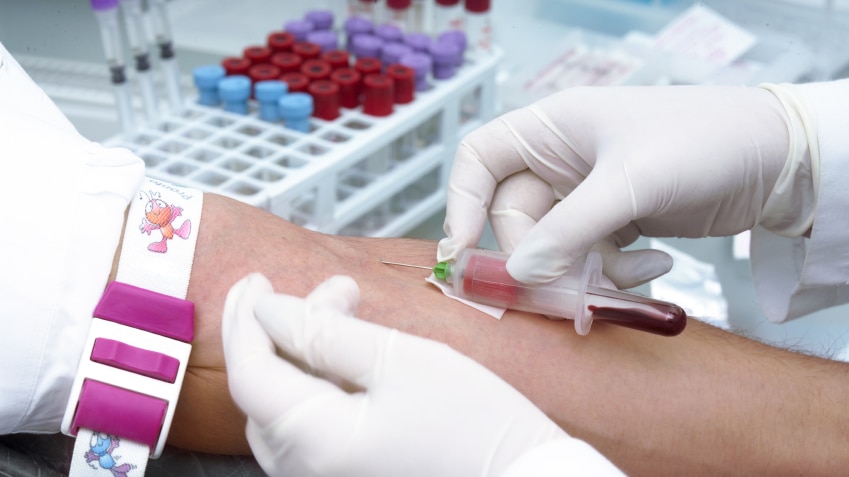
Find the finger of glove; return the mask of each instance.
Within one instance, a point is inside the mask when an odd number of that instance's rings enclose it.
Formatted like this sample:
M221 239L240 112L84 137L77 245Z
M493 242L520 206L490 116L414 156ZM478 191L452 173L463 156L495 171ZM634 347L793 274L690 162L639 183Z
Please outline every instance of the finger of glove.
M510 253L524 236L553 206L555 197L552 186L527 169L512 175L500 183L496 190L490 207L489 218L492 229L500 250Z
M564 198L530 230L516 247L507 263L507 271L517 280L532 284L549 282L563 275L575 261L585 256L591 247L625 226L632 219L634 207L632 203L629 183L622 168L610 168L596 167L583 182Z
M604 275L611 280L618 289L627 289L635 287L654 279L668 272L672 266L672 258L663 251L651 249L623 251L609 241L604 241L594 246L593 250L599 252L602 258Z
M284 295L271 295L260 298L256 307L257 318L279 348L292 357L302 361L315 371L340 378L365 388L372 384L373 371L380 365L390 338L390 329L341 314L333 310L323 308L313 303Z
M228 381L232 397L240 409L262 426L272 423L295 406L318 396L333 393L344 394L334 386L326 381L308 375L276 354L274 344L269 336L256 320L254 308L262 297L274 296L270 282L261 274L251 274L232 287L226 299L222 326L224 355L228 373Z
M515 173L528 168L526 159L531 157L521 133L529 115L527 111L517 110L497 118L469 134L458 147L449 179L444 230L447 237L439 242L437 257L439 261L453 260L462 249L477 246L485 226L488 209L498 183Z
M344 315L353 315L359 303L360 297L359 287L353 278L348 276L336 275L326 280L320 284L307 296L306 300L311 303L337 312Z

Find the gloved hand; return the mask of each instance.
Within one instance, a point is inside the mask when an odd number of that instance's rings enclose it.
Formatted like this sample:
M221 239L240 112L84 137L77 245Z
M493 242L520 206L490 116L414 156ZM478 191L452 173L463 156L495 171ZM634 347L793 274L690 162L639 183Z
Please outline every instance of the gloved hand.
M750 229L770 215L778 223L797 211L776 207L767 215L763 208L780 175L792 183L795 175L784 164L803 165L808 159L805 135L787 133L798 129L799 116L784 109L774 93L762 88L742 87L673 86L667 87L570 88L524 108L509 112L469 134L458 148L449 182L445 228L447 237L439 243L438 261L453 260L462 248L477 246L488 215L500 249L513 253L506 267L515 279L530 283L546 282L561 276L572 263L594 247L604 259L604 272L619 288L629 288L661 275L671 267L671 258L654 250L623 252L619 251L641 235L659 237L695 237L732 235Z
M515 389L475 362L445 345L351 317L360 296L356 283L348 277L335 276L317 287L306 299L274 294L270 283L261 275L253 273L232 287L226 301L223 322L223 343L232 397L248 417L247 438L258 461L268 474L284 476L394 476L496 476L512 466L510 475L523 475L522 470L547 460L545 467L560 475L570 469L593 475L620 475L607 460L583 442L571 438Z

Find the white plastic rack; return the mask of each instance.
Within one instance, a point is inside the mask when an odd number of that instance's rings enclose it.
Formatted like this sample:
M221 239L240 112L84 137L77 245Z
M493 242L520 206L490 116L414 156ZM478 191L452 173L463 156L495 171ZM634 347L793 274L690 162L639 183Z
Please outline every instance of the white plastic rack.
M342 110L340 117L332 121L310 118L310 133L303 133L258 118L256 104L250 103L248 115L240 115L194 103L186 105L180 113L168 116L152 127L143 128L129 139L120 134L105 141L108 145L128 147L146 162L147 175L174 183L228 196L262 208L302 226L327 233L369 236L398 236L413 228L444 207L446 182L456 146L466 134L493 116L495 100L495 75L501 54L496 52L486 57L474 60L468 59L452 79L431 82L430 90L417 93L413 103L395 106L394 114L384 117L367 116L360 109Z

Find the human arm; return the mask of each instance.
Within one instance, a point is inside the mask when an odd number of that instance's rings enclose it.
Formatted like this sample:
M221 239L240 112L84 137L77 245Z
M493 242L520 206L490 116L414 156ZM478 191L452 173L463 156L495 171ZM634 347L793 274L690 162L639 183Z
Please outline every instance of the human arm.
M187 378L170 440L178 446L217 452L245 452L244 419L227 394L220 340L220 319L229 286L253 271L264 273L279 292L303 296L331 275L351 275L360 285L362 299L357 314L366 320L443 342L479 362L519 390L571 435L588 442L629 475L656 475L666 473L709 475L735 472L752 475L779 474L797 469L813 475L833 475L844 462L849 416L841 401L849 389L847 365L769 347L692 320L682 334L671 339L598 323L588 337L577 336L570 324L523 313L509 312L499 321L444 297L424 281L426 271L385 266L380 258L418 264L433 263L435 243L408 239L374 239L328 236L304 230L258 209L210 193L204 199L204 219L198 239L188 297L196 303L198 330L192 361L196 368Z

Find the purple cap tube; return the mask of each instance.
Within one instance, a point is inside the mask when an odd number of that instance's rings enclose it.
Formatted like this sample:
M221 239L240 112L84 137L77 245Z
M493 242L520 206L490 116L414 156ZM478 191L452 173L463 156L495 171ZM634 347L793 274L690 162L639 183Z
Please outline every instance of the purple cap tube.
M434 79L448 79L454 76L457 70L457 66L462 60L461 50L458 46L452 43L435 43L431 46L430 51L433 64L432 69Z
M322 52L332 51L338 49L338 38L336 33L330 30L316 30L318 31L313 31L307 34L306 41L320 46Z
M430 46L433 42L430 36L424 33L409 33L404 36L403 42L415 50L419 52L428 53Z
M384 24L376 27L373 33L380 38L385 42L401 42L403 39L403 32L400 27L394 25L388 24Z
M381 57L383 64L388 65L394 64L399 62L401 58L413 52L412 48L402 43L385 43L382 48Z
M383 44L382 40L376 36L368 34L361 34L354 37L353 42L353 49L352 53L358 58L380 58L380 54Z
M333 27L334 17L333 12L329 10L310 10L305 15L304 19L308 22L312 24L315 30L329 30Z
M294 20L285 23L284 27L284 31L291 33L295 38L297 43L298 42L306 41L307 35L314 29L313 24L305 20Z
M346 36L346 48L349 52L353 52L353 38L362 34L370 34L373 30L373 22L365 18L356 16L347 19L344 24L344 28Z
M424 53L415 52L404 56L399 61L400 64L407 66L413 69L415 73L416 87L416 91L424 91L429 89L428 76L432 67L432 61L430 56Z

